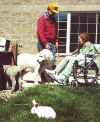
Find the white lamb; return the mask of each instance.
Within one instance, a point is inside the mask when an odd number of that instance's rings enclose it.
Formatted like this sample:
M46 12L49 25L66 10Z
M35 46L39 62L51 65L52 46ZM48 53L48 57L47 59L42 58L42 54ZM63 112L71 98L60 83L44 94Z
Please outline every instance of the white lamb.
M5 83L8 83L8 87L7 88L7 84L5 84L7 89L9 87L11 87L11 92L12 94L15 90L16 92L16 88L17 84L19 87L19 91L23 90L22 89L22 79L25 73L30 72L34 72L33 68L25 65L15 66L17 65L12 66L8 65L4 65L3 68L4 69L3 76L5 80L4 81Z
M36 54L22 53L19 55L18 54L17 61L17 65L25 65L33 67L34 71L34 73L35 73L37 77L37 81L35 82L39 82L40 81L41 83L41 79L40 72L43 72L45 68L48 68L48 66L51 67L51 64L53 59L53 55L51 51L46 49L43 49L43 50Z
M39 105L34 99L32 102L33 104L33 108L32 106L31 112L32 114L36 114L39 118L44 118L49 119L50 118L55 119L56 117L56 113L52 107L46 106L39 106Z

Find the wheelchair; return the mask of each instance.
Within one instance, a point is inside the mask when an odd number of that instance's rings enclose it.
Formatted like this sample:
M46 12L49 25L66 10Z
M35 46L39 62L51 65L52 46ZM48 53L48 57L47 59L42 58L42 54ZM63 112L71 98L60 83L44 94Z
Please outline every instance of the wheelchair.
M99 70L96 64L93 59L94 59L93 56L94 55L85 54L85 60L83 65L79 65L78 61L75 61L74 65L73 63L73 72L72 72L74 80L72 81L72 85L75 86L99 86L98 79L99 74ZM88 60L89 58L89 62Z

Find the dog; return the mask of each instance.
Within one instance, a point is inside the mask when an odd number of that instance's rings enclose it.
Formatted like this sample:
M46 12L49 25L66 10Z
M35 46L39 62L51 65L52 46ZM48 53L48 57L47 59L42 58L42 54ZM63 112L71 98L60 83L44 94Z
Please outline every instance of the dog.
M17 64L18 66L22 65L26 65L32 67L34 71L34 74L35 72L37 79L36 77L35 82L42 82L44 80L41 74L43 74L44 73L45 75L45 71L46 67L47 69L51 69L52 62L53 58L53 55L51 51L47 49L43 49L43 50L36 54L22 53L19 55L18 54L17 60ZM45 79L47 76L46 74L46 76L44 75Z
M33 55L34 54L22 53L19 55L18 54L17 61L17 65L12 66L6 65L3 66L4 71L3 74L4 77L6 82L8 82L8 88L10 85L11 89L11 93L14 93L12 92L16 91L16 86L20 86L18 87L20 91L22 88L23 77L29 72L33 73L34 74L33 77L34 75L33 79L34 83L39 84L37 83L41 82L41 73L45 71L45 68L51 67L51 63L53 58L53 56L50 50L45 49L43 50L42 51L38 53Z

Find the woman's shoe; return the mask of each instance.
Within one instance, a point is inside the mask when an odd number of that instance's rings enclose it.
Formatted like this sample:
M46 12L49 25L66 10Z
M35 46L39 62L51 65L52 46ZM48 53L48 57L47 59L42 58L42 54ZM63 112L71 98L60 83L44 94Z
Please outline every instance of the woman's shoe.
M45 69L46 72L51 78L53 74L54 75L57 73L53 70L51 70Z
M67 85L69 81L69 77L66 76L62 74L58 76L56 76L56 80L59 84L60 83L64 85Z
M61 84L66 85L67 85L69 81L69 77L66 76L61 74L60 75L54 74L52 74L51 77L52 79Z
M58 75L56 73L54 70L49 70L47 69L45 70L50 77L57 82L61 84L66 84L67 85L69 81L69 77L66 76L62 74Z

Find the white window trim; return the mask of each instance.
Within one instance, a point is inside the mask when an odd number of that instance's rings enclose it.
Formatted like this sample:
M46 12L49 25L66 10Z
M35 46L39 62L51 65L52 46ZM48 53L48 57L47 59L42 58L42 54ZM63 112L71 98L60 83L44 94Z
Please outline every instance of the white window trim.
M96 35L95 42L97 45L97 40L98 28L98 13L96 13Z
M71 12L68 12L67 15L67 29L66 38L67 36L66 43L66 53L69 53L70 51L70 37L71 25Z

